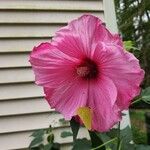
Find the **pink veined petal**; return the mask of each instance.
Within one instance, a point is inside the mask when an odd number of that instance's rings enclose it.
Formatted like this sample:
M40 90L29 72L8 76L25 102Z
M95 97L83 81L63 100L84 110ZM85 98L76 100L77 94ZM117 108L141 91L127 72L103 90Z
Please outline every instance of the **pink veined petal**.
M144 75L144 71L140 68L138 60L131 54L124 51L122 41L118 34L112 34L107 30L100 19L94 16L86 14L72 21L66 26L60 29L53 38L51 43L43 43L34 49L30 56L30 62L34 71L37 84L44 87L45 96L50 106L63 114L66 119L70 119L77 114L75 113L79 107L87 107L91 108L93 112L92 129L101 132L109 130L113 125L121 119L121 110L128 108L131 101L134 97L138 95L140 91L139 87Z
M70 82L72 83L66 83L60 84L60 86L55 89L51 89L47 87L44 88L45 93L46 97L47 100L51 107L56 109L57 111L62 113L64 115L65 119L69 120L74 116L76 115L76 112L79 107L81 107L86 106L88 93L88 82L81 83L84 82L79 80L80 79L76 79L73 81Z
M101 63L99 63L99 68L101 72L101 74L110 78L114 83L117 88L118 94L117 99L117 103L121 110L126 109L128 108L130 104L132 99L140 93L140 84L142 81L144 77L144 72L140 67L138 60L131 54L123 50L124 49L119 46L115 45L108 45L104 43L99 44L99 45L95 51L95 55L94 58Z
M68 56L62 52L57 49L49 43L43 43L37 47L36 46L30 56L30 62L34 71L35 75L36 84L41 85L47 87L56 87L61 83L65 82L74 78L74 71L76 63L79 61L78 59Z
M111 42L119 46L123 47L123 42L119 34L114 34L112 40L114 42Z
M68 24L68 26L62 28L58 31L56 33L52 41L52 44L56 46L59 49L68 55L71 56L78 58L81 58L85 56L90 57L92 57L94 49L99 41L109 42L113 42L117 40L115 39L118 39L117 35L115 35L113 36L105 27L102 23L102 21L98 18L89 14L85 15L84 15L79 18L72 21Z
M115 103L117 96L117 91L116 87L112 81L108 78L104 76L102 76L98 81L94 82L91 81L90 84L89 93L88 106L92 109L93 113L92 118L92 129L98 131L103 132L109 130L115 124L120 120L120 118L119 107L118 109Z

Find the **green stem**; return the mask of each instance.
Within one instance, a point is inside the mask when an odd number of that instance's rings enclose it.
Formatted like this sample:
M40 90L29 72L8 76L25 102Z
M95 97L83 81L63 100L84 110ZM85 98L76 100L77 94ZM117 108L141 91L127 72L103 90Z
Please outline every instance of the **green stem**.
M141 101L142 99L142 97L139 98L131 103L131 105L132 105Z
M92 150L96 150L103 147L104 146L108 144L117 140L116 136L115 138L112 139L99 146L95 148L90 149Z
M117 142L117 150L119 150L120 142L120 121L118 125L118 129Z
M119 145L118 150L121 150L122 144L122 140L121 140Z

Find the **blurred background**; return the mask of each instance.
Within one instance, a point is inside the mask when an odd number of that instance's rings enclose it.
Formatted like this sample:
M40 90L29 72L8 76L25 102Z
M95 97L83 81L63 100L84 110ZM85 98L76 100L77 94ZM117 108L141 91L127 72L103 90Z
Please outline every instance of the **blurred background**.
M115 5L117 21L119 31L123 39L130 48L128 50L134 54L140 61L140 63L142 67L145 71L145 79L142 85L142 88L146 88L146 87L150 86L150 0L113 0L115 1ZM149 104L144 102L145 101L141 101L131 107L130 112L131 121L134 140L136 143L140 144L144 144L149 143L150 145L150 130L149 132L150 126L150 106ZM148 131L146 133L146 127ZM149 126L148 124L149 121Z

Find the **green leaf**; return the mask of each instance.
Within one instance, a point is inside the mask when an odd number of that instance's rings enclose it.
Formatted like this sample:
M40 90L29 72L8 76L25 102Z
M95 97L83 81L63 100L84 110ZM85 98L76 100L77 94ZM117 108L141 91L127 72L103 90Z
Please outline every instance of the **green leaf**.
M50 143L52 144L47 144L45 145L43 150L60 150L60 144L58 143Z
M150 146L148 145L136 145L136 150L150 150Z
M136 149L134 148L134 144L129 143L133 140L131 128L128 126L127 127L120 131L120 137L122 141L122 150L127 150L125 149L129 150L128 149L132 150Z
M64 118L60 118L62 119L58 119L60 120L58 121L64 125L69 123L69 121L66 121Z
M88 130L91 130L92 122L92 110L88 107L79 107L77 110L77 114L80 118L84 125Z
M75 118L72 118L70 122L71 129L73 133L73 141L75 141L77 137L80 126L80 124L73 119Z
M96 135L100 136L101 140L102 138L103 143L104 143L109 140L112 139L105 133L99 133Z
M112 129L108 132L106 133L109 137L114 138L118 136L118 129L112 128L114 129Z
M93 131L89 131L89 133L91 140L92 144L92 148L98 147L98 146L103 144L103 142L100 137L101 136L96 135L98 134ZM100 149L102 150L106 150L105 146L104 146Z
M48 135L47 138L48 143L53 143L54 139L54 134L52 133Z
M61 134L61 137L64 138L69 137L67 136L72 136L73 134L71 132L67 131L63 131Z
M121 138L125 141L124 142L128 143L133 140L131 128L128 126L127 127L121 130L120 133Z
M113 130L112 128L109 132L103 133L98 133L98 134L101 138L103 141L103 143L105 143L111 140L112 139L116 138L118 135L118 129L113 128ZM117 140L115 141L112 142L114 143L108 143L106 146L105 144L106 148L106 149L110 149L111 147L111 150L116 150L117 146Z
M41 137L34 138L31 142L29 146L29 148L33 147L34 146L39 146L43 141L43 137L39 136Z
M100 150L105 146L111 143L115 143L113 142L117 141L117 137L116 137L112 139L111 139L108 141L102 144L95 148L90 149L92 150ZM109 147L107 148L106 149L106 150L110 149L113 150ZM116 150L116 149L115 148L115 150ZM118 150L118 149L117 148L117 150Z
M131 40L127 41L124 41L123 44L126 50L129 51L132 49L135 50L140 50L138 48L134 47L134 45L133 41L129 41Z
M133 42L131 41L124 41L123 44L126 50L130 50L133 45Z
M72 150L89 150L93 147L91 147L91 142L85 138L81 139L77 139L74 143L73 148Z
M43 129L40 129L35 131L30 135L33 137L42 137L44 134L45 133Z
M147 87L147 88L143 90L141 94L142 98L143 101L149 104L150 104L150 87Z
M60 144L58 143L53 143L53 145L51 149L52 150L60 150Z
M45 146L44 144L44 149L42 150L51 150L52 148L52 144L46 144Z
M101 138L103 142L104 143L105 143L111 140L113 138L110 137L105 133L98 133L98 134ZM112 150L116 150L117 146L117 140L115 143L115 141L112 143L108 143L106 146L105 144L106 150L111 149ZM114 138L116 137L115 135ZM109 132L111 132L110 130ZM113 135L111 136L113 137Z

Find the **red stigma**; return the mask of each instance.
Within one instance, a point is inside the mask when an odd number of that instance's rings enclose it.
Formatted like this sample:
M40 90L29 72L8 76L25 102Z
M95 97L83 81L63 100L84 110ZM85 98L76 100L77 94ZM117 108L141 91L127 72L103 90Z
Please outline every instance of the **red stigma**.
M98 75L99 72L97 64L95 62L88 58L84 58L86 59L83 59L79 65L77 67L76 71L78 75L79 76L83 78L84 79L95 79Z

